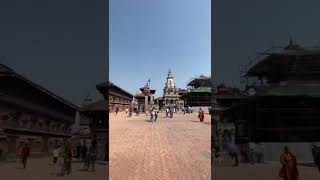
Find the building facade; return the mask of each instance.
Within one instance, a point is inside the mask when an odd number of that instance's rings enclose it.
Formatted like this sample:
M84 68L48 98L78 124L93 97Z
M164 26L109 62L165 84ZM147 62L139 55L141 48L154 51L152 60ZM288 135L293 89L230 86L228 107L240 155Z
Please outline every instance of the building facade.
M103 98L107 99L109 106L109 113L114 112L115 112L116 108L118 108L120 112L121 111L125 110L127 107L128 109L131 104L133 99L133 95L116 85L111 82L107 82L97 85L97 89L106 97Z
M51 151L56 145L61 145L63 142L63 138L71 138L71 127L75 121L75 117L78 107L67 101L20 75L10 68L1 64L0 67L0 81L2 85L0 89L0 150L3 157L12 154L16 154L24 143L28 143L31 149L31 154L36 152L45 154Z

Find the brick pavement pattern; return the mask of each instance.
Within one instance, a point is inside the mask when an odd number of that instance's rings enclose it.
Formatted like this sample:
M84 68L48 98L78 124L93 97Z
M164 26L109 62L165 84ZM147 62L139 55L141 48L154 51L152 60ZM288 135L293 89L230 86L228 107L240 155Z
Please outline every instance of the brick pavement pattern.
M142 115L129 117L124 113L120 113L116 116L114 113L109 115L109 160L109 179L112 180L211 180L211 162L210 143L211 135L210 124L211 120L210 115L205 115L205 122L200 123L196 113L187 114L183 115L182 113L174 114L174 118L166 118L164 113L159 113L157 122L153 123L149 122L150 116Z
M213 176L213 179L220 180L232 180L236 179L253 180L280 180L280 177L278 175L279 170L281 166L279 162L267 162L267 164L257 164L253 165L249 164L242 164L241 163L239 167L232 167L232 163L218 165L213 167L214 172L212 176ZM320 173L316 167L298 166L300 177L299 175L299 180L320 180Z
M83 163L72 163L72 174L63 176L56 175L61 172L61 168L58 164L55 168L52 164L52 160L51 157L49 158L29 158L26 169L23 169L20 160L18 160L15 162L0 162L0 179L3 180L92 180L107 180L107 175L108 165L102 165L96 164L96 172L89 172L83 170Z

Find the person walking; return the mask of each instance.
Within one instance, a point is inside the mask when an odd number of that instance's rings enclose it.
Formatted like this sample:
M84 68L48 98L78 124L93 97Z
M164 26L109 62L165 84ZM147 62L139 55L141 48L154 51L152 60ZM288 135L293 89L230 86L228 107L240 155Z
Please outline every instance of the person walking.
M166 117L169 117L169 108L167 106L166 111Z
M116 116L118 114L119 108L117 105L116 110Z
M204 112L200 107L199 112L198 118L200 119L200 122L203 122L204 120Z
M154 109L155 113L154 115L155 121L156 122L158 117L158 113L157 109Z
M57 162L59 156L60 148L61 147L56 146L53 151L53 164L55 165Z
M87 170L88 170L90 165L90 161L89 150L88 150L85 155L84 165L84 169ZM87 148L90 149L90 148L91 147Z
M150 111L151 119L152 124L154 122L154 118L155 114L154 108L153 107Z
M225 149L227 151L231 158L235 160L235 162L233 166L236 167L239 165L239 155L240 153L238 148L236 144L233 143L231 132L229 130L225 129L222 136L222 141L223 149Z
M25 143L24 147L22 149L21 156L22 160L23 168L26 169L27 161L30 155L30 149L27 143Z
M264 163L264 145L261 143L256 143L256 153L257 163Z
M279 177L283 178L283 180L298 180L299 172L297 166L297 160L295 155L291 152L287 146L284 147L284 152L280 157L280 162L282 165L282 166L279 172Z
M97 149L95 144L93 142L89 149L89 159L90 163L88 165L88 169L90 165L91 167L91 171L94 172L95 170L95 163L97 154L97 150L95 149Z
M130 106L129 111L129 117L132 117L132 108Z
M72 169L71 163L72 159L72 149L70 144L68 143L70 142L67 142L64 148L64 163L65 169L67 174L70 174Z
M83 141L82 150L82 161L85 162L88 149L86 145L86 141Z
M320 147L319 147L315 145L313 145L312 149L312 153L314 161L314 162L317 166L320 173Z
M220 164L221 160L220 159L221 154L220 151L220 147L216 145L214 148L215 152L216 163L219 164Z
M128 108L125 109L126 115L128 112Z
M253 147L249 147L249 160L252 165L256 164L255 163L255 152Z
M229 154L235 161L234 165L232 166L236 167L239 166L239 153L240 155L238 147L234 144L230 142L228 144Z

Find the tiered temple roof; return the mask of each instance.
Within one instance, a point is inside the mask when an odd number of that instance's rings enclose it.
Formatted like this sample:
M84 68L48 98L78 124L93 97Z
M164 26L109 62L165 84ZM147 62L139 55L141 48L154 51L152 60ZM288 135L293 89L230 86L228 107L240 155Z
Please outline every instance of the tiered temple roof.
M200 77L194 78L186 85L189 86L190 86L194 88L205 87L211 87L212 85L211 79L212 78L208 77L201 75Z
M304 78L307 76L313 78L320 77L320 48L305 48L295 44L291 43L287 47L283 48L273 48L262 54L266 56L258 61L256 64L249 69L245 76L250 77L266 78L270 82L272 83L294 78L295 79L299 79Z

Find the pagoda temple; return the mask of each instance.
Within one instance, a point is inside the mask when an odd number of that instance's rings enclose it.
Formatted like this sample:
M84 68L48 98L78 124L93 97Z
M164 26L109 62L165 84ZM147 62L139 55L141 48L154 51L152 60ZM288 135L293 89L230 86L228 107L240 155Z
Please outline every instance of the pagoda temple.
M212 84L211 79L212 78L201 75L202 76L194 78L187 84L188 88L188 92L183 94L181 97L182 101L183 99L185 103L185 106L193 107L197 108L202 107L202 109L209 109L211 106L211 88Z
M152 106L156 106L158 104L154 104L154 97L156 90L152 89L151 90L150 83L150 78L147 83L144 87L140 88L141 93L136 94L134 97L136 104L137 102L137 107L139 112L145 112L149 111Z
M109 124L108 119L108 110L107 112L108 104L107 102L104 98L103 100L99 100L82 106L80 109L80 115L81 119L80 123L80 127L85 130L90 130L85 133L79 133L80 140L86 140L87 144L90 144L90 142L95 141L97 142L97 159L100 160L107 161L109 160L108 151L109 151L108 136Z
M251 79L255 79L252 84L247 84L246 93L248 96L247 103L242 105L237 112L242 114L235 119L237 126L236 139L243 143L240 139L246 139L250 142L263 142L265 145L265 155L267 160L278 160L278 156L282 151L284 145L288 145L294 152L300 154L299 160L308 162L312 161L311 148L311 144L320 142L320 49L314 48L306 48L293 43L291 39L289 45L283 48L272 49L261 54L266 56L262 58L247 71L245 77ZM248 138L243 138L245 133Z

